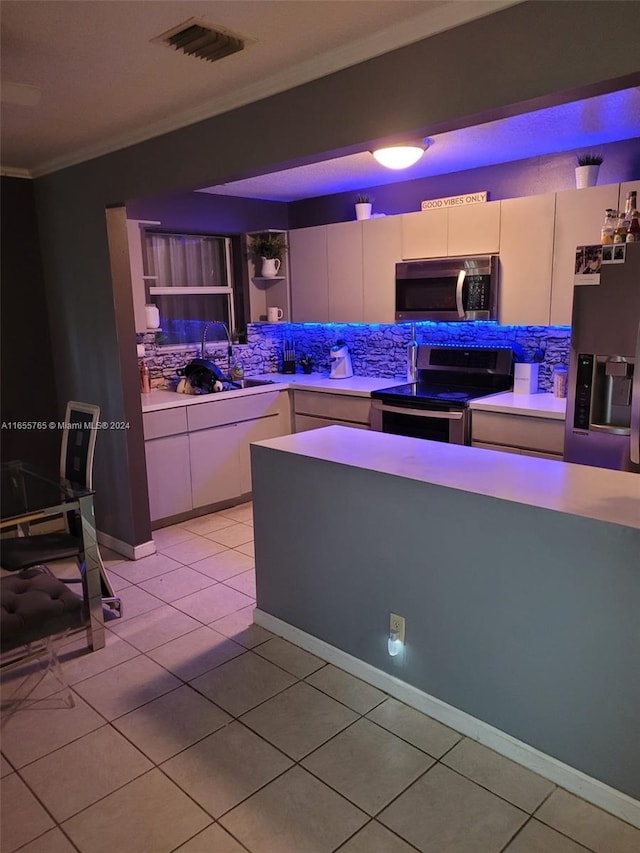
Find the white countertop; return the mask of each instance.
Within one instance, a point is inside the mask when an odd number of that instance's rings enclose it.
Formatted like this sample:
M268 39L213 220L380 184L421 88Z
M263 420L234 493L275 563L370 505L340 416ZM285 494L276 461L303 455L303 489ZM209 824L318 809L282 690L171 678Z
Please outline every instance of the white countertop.
M640 475L636 474L496 451L335 426L331 426L260 442L257 444L280 451L370 470L514 502L585 517L633 528L640 528Z
M512 392L503 392L481 398L470 403L471 410L541 417L551 419L564 420L566 415L566 398L559 398L549 393L525 394L516 394Z
M368 397L372 391L398 384L399 380L391 378L379 378L356 376L346 379L330 379L328 374L292 374L271 373L252 376L251 379L272 380L274 384L209 394L195 395L180 394L173 391L153 390L148 394L141 395L143 413L250 395L290 389L314 391Z
M155 390L141 396L143 413L236 397L290 389L369 397L372 391L401 384L403 380L399 378L380 378L356 376L345 379L330 379L327 373L297 374L268 373L250 377L255 379L272 380L273 384L227 392L199 395L179 394L173 391ZM565 420L566 398L557 398L548 393L526 395L503 392L475 400L469 405L473 410L540 417Z
M369 396L372 391L394 386L404 381L396 378L381 378L358 376L342 379L330 379L327 373L297 374L265 374L255 378L261 379L272 378L277 378L277 381L287 383L287 387L297 390L306 390L357 396Z

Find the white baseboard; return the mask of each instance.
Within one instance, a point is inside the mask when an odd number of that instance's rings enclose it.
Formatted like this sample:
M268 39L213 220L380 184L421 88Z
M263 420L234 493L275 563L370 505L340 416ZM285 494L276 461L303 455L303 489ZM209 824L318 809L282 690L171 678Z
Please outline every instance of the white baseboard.
M357 677L397 699L546 778L570 792L635 826L640 827L640 801L635 799L524 743L480 720L432 696L257 608L253 612L255 623L292 642L309 652Z
M133 546L98 530L97 535L98 544L105 546L127 558L132 560L136 560L156 553L156 546L154 541L150 540L139 545Z

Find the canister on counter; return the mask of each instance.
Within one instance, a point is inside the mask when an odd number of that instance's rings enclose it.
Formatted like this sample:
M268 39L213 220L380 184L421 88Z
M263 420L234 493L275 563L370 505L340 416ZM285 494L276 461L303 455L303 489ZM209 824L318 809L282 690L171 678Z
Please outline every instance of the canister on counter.
M567 368L561 365L554 366L552 377L553 383L553 393L555 397L563 398L567 396L567 385L568 373Z

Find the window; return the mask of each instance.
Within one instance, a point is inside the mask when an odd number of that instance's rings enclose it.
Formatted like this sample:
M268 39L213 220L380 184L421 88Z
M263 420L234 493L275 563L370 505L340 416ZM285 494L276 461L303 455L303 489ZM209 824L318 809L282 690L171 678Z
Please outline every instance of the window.
M161 330L158 342L165 345L200 343L204 326L208 321L217 320L224 322L231 333L236 325L231 238L218 236L145 231L145 281L147 288L148 302L159 308Z

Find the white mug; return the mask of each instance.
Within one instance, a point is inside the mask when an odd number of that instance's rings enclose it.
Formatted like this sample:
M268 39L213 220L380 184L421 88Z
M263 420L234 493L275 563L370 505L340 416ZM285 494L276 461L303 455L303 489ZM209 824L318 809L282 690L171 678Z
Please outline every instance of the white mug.
M269 307L267 310L267 319L269 323L277 322L283 319L284 313L282 309L278 307Z

